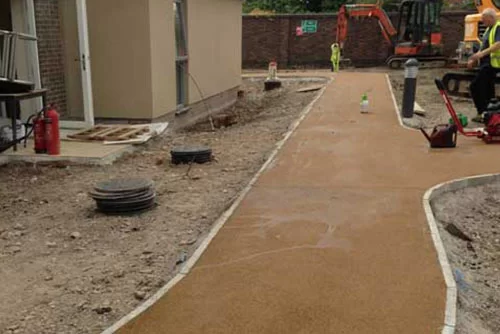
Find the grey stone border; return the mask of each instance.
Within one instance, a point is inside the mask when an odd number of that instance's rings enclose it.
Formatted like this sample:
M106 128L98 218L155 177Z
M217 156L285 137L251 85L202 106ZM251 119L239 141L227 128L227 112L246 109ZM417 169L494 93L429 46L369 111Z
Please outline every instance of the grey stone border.
M312 109L318 100L323 96L324 92L333 79L332 77L324 77L325 86L319 92L315 98L306 106L297 119L289 128L282 140L277 143L275 148L269 157L266 161L233 203L216 221L209 233L178 273L170 281L147 300L122 318L117 322L102 332L101 334L110 334L114 333L148 309L160 299L172 288L186 276L188 275L191 270L220 230L232 215L246 196L261 175L272 163L281 149ZM306 78L302 81L323 80L318 78ZM252 77L261 80L266 76ZM294 80L301 81L300 78L293 78Z
M408 130L415 131L419 131L418 129L411 127L407 126L404 122L401 116L401 113L397 102L395 96L390 79L389 74L386 74L386 79L390 92L393 101L394 107L400 126Z
M448 191L450 191L452 186L456 184L452 181L449 183L441 184L431 188L425 194L423 198L423 206L431 234L432 239L434 244L445 281L446 287L446 302L445 309L444 326L442 330L442 334L453 334L455 330L456 320L456 311L457 293L456 284L446 253L439 231L435 217L431 206L431 202L435 197L439 196Z
M442 330L442 334L454 334L456 326L457 298L457 293L456 282L449 263L444 245L442 241L434 214L432 210L431 203L435 198L446 193L470 187L480 186L492 182L500 180L500 174L485 174L474 176L460 178L439 184L427 190L423 197L423 205L433 241L445 281L446 287L446 299L444 325ZM418 129L406 126L401 117L399 108L393 92L392 85L388 74L386 74L387 83L389 87L398 119L401 126L407 130L418 131Z
M442 334L454 334L456 322L456 308L457 294L456 285L446 253L444 246L441 239L434 215L430 203L434 198L448 191L452 191L455 184L456 188L459 184L454 181L440 184L433 187L426 191L423 198L423 205L433 242L443 274L446 286L446 297L445 314ZM389 74L386 74L387 85L388 85L393 102L395 110L400 126L407 130L413 131L417 131L417 129L406 126L403 121L401 116L399 107L396 100L390 80Z
M437 185L428 190L423 197L423 203L426 216L430 227L431 233L441 266L447 287L447 295L445 315L445 325L442 332L444 334L451 334L455 332L456 320L457 291L456 284L446 253L445 249L440 236L435 217L432 210L431 203L435 198L449 192L460 190L466 188L479 186L500 181L500 174L486 174L475 176L460 178Z
M293 75L293 73L285 73L285 75L288 74L288 75L289 76L278 77L279 80L283 82L304 82L319 83L323 83L327 84L330 80L328 78L324 77L313 76L311 77L290 77L289 75ZM247 80L251 82L255 82L260 81L266 78L265 76L264 76L260 73L254 75L250 74L243 75L242 78L243 80Z

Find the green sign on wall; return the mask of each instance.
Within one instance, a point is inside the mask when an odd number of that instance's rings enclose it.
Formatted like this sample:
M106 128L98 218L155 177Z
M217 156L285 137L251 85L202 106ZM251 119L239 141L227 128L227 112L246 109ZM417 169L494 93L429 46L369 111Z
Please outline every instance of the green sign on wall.
M302 20L301 26L303 31L303 33L316 33L317 31L317 20Z

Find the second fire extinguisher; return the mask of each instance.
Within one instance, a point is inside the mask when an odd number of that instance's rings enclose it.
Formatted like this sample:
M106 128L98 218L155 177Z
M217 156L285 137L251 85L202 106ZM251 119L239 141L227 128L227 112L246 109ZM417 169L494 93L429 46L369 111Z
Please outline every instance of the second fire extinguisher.
M34 149L37 154L47 153L45 138L45 131L44 112L42 111L38 113L33 121L34 133Z
M45 140L47 152L50 155L60 155L60 146L59 123L59 115L53 107L51 107L45 111L44 115L45 135Z

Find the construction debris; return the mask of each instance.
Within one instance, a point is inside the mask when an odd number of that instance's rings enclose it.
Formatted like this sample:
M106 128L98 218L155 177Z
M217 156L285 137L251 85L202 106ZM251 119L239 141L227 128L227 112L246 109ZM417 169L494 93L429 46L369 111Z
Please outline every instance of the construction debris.
M281 81L277 80L266 80L264 84L264 87L265 91L268 91L276 89L281 88L282 84Z
M235 115L227 114L220 114L213 117L213 123L215 128L226 128L231 126L237 123Z
M325 86L323 85L315 85L317 86L313 86L302 88L295 91L301 93L307 92L310 92L319 90L323 88Z
M455 224L451 223L449 223L445 228L450 234L465 241L471 242L473 240L458 228Z
M424 117L426 116L426 113L424 109L416 102L414 102L414 113L417 115Z

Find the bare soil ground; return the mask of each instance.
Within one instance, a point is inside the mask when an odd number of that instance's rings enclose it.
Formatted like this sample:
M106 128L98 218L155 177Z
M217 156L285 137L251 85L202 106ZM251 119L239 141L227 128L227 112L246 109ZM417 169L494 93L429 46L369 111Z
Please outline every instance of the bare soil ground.
M263 93L263 82L244 81L243 89L245 94L228 114L238 122L232 126L211 131L208 122L174 133L170 133L149 143L142 152L129 155L113 165L104 167L11 165L0 167L0 206L1 210L0 229L0 333L98 333L128 313L172 278L204 238L218 216L230 205L260 167L299 114L318 92L296 93L296 89L311 85L311 83L283 81L283 89ZM95 203L87 194L96 182L116 177L147 177L155 182L158 206L152 211L136 216L122 217L106 216L95 211ZM175 166L170 164L170 150L174 145L210 145L217 160L203 165Z
M445 194L432 203L433 210L438 220L440 231L457 284L458 292L458 322L457 333L461 334L500 333L500 199L500 183L470 188ZM472 240L470 242L457 237L446 230L447 224L452 224Z
M500 183L495 183L490 185L471 188L445 194L432 203L433 209L437 219L441 234L458 288L457 334L500 333L500 198ZM449 115L434 82L434 77L442 77L446 69L426 69L419 72L416 101L426 110L426 117L416 116L412 119L404 119L405 124L412 127L432 128L437 124L448 123ZM468 116L469 122L469 127L478 127L482 125L469 121L477 114L471 100L454 98L452 102L457 112ZM390 77L396 98L401 109L404 75L403 71L390 71ZM456 237L457 230L462 232L473 241L467 241Z
M421 69L418 74L417 83L416 101L426 112L425 117L420 116L415 114L413 118L403 118L404 123L408 126L416 128L423 127L426 129L432 129L435 125L448 123L450 116L434 82L434 78L442 78L445 73L451 69L429 68L427 69ZM451 97L450 99L457 113L461 113L467 116L469 123L468 127L481 127L481 124L470 121L477 113L471 100L462 98ZM404 70L388 71L396 99L401 111L404 85Z

